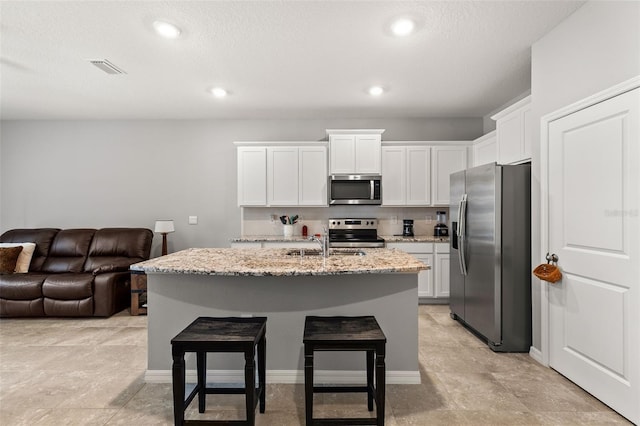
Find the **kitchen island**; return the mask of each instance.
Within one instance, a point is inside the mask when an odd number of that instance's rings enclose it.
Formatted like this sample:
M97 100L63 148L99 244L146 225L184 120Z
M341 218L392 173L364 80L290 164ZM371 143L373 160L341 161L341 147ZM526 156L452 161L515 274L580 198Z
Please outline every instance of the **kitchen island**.
M303 347L302 340L305 315L374 315L387 337L387 383L421 383L418 368L418 335L417 274L428 266L400 250L379 249L333 250L327 259L309 250L271 249L192 248L132 265L132 270L145 272L148 276L148 367L145 379L149 382L171 382L171 353L170 340L198 316L267 316L267 381L273 383L303 383ZM359 383L364 377L365 353L319 353L316 359L316 376L319 383ZM212 380L226 382L242 382L243 356L234 354L210 355L208 375ZM194 378L195 357L187 357L188 378Z

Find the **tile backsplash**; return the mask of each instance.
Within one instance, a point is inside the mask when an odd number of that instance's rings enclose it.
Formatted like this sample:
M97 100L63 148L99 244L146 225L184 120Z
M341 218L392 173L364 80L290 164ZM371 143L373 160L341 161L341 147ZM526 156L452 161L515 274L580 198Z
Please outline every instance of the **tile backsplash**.
M403 219L414 219L414 235L433 235L433 228L437 222L436 217L436 211L446 211L449 222L448 207L406 207L350 206L333 206L331 207L299 207L281 208L275 207L271 208L259 207L243 208L242 233L241 237L260 235L283 235L283 225L277 217L284 215L293 216L297 214L300 218L294 226L294 235L302 235L302 225L307 225L309 235L322 232L322 228L330 218L375 218L379 220L378 229L378 235L387 235L402 234ZM275 214L276 220L270 218Z

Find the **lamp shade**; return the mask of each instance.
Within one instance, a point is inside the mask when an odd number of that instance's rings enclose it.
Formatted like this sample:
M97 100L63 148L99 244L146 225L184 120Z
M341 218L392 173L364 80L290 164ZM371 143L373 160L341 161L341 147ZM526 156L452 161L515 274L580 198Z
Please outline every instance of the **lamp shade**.
M174 221L172 220L157 220L155 223L155 232L158 233L170 233L175 231L174 226Z

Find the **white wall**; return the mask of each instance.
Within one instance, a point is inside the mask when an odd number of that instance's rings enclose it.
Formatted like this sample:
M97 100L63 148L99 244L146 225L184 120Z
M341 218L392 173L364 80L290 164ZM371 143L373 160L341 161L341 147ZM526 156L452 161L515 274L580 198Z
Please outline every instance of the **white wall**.
M464 119L274 120L32 121L2 121L1 126L0 186L1 214L0 232L17 227L82 227L139 226L153 228L155 219L175 219L176 232L169 235L169 251L190 247L227 247L229 239L240 235L240 210L236 205L236 162L234 141L324 140L326 128L384 128L383 140L472 140L482 134L482 118ZM198 215L199 225L187 225L188 215ZM151 255L158 255L160 241L156 236Z
M535 125L533 140L540 141L540 118L553 111L640 74L640 2L610 2L592 1L587 3L532 46L532 114ZM532 158L532 241L533 264L540 264L540 212L536 209L540 201L540 146L537 142L533 147ZM533 291L534 315L533 346L540 350L540 282L534 279Z

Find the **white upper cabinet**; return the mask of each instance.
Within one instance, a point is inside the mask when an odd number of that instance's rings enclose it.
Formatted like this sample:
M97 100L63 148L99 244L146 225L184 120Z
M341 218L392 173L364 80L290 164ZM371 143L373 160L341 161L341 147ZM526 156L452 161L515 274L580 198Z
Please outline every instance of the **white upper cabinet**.
M433 178L432 205L441 206L449 206L450 174L467 169L467 146L435 146L432 149L431 161L432 159L432 174Z
M406 204L419 206L431 204L431 182L432 178L431 163L431 147L410 146L406 148L406 168L407 172L406 195Z
M382 150L382 204L388 206L400 205L421 206L428 206L431 202L431 165L430 160L431 148L424 146L384 146Z
M330 174L381 174L381 135L384 130L333 130L327 129L327 133L329 137L330 161Z
M401 205L406 205L406 147L400 146L386 146L382 148L382 179L381 183L382 191L382 205L390 206Z
M266 181L267 175L266 168L267 162L266 147L237 147L238 197L238 206L264 206L267 202L267 192Z
M497 142L496 131L492 131L474 140L472 149L473 151L473 166L477 166L497 162Z
M326 206L328 203L327 184L328 186L327 165L327 149L323 146L317 146L315 147L301 147L298 149L299 155L299 170L298 174L299 180L299 188L298 205L311 206Z
M299 167L298 163L299 157L299 152L297 147L267 147L267 195L268 205L273 206L290 206L298 204L299 190Z
M262 146L241 146L237 147L238 157L238 206L328 206L327 189L327 149L325 145L294 146L285 142L278 145Z
M531 97L528 96L491 117L496 122L497 142L497 162L500 164L511 164L524 162L531 159L532 126L531 117Z

